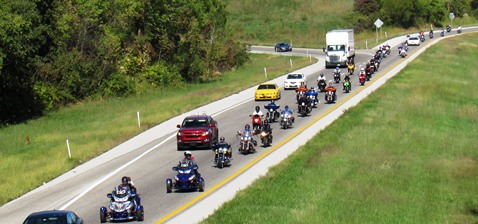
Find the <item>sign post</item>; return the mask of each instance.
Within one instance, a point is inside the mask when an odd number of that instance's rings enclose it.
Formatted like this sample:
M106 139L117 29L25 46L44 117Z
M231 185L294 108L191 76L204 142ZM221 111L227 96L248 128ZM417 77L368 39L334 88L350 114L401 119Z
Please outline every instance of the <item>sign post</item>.
M374 23L374 24L376 27L376 41L378 44L378 28L381 28L382 24L383 26L383 21L382 21L379 19L377 19Z
M449 14L449 17L451 21L451 26L453 26L453 20L455 17L455 16L453 12Z

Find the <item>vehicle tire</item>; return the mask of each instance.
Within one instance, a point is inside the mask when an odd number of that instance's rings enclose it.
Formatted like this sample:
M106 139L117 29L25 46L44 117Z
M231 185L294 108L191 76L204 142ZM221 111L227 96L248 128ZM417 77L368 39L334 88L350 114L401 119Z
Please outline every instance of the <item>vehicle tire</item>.
M200 179L202 180L199 184L199 191L202 192L203 192L205 187L205 183L203 178Z
M276 46L274 49L275 52L278 52L278 48Z
M144 221L144 211L142 208L141 210L137 210L136 213L137 221Z
M172 182L167 182L166 185L167 193L171 193L172 191Z
M100 222L102 223L106 223L106 214L102 212L100 212Z

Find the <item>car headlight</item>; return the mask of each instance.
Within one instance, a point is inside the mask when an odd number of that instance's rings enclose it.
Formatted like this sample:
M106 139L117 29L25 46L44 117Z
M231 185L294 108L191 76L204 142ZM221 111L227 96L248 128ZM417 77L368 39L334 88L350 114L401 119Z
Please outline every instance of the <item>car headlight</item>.
M209 131L206 131L202 133L202 136L206 136L209 135Z
M182 132L178 132L177 135L178 136L182 136L184 134Z

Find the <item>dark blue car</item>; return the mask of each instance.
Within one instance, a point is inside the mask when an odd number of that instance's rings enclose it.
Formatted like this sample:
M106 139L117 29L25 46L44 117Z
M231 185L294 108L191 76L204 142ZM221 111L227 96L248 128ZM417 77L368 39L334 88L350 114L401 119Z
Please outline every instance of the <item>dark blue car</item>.
M77 216L74 212L66 210L53 210L49 211L45 211L37 212L31 214L24 220L23 224L27 224L48 223L69 224L83 224L83 219Z
M283 42L279 42L281 43L277 43L274 48L275 52L283 52L292 51L292 47L289 43Z

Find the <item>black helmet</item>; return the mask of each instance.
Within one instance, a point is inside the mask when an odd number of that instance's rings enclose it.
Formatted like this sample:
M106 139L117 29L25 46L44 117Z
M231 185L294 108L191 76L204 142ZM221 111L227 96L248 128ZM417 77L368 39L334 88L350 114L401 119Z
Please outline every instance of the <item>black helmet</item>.
M223 136L221 137L220 138L220 142L223 143L224 143L225 139Z
M264 125L268 125L269 123L270 122L266 119L265 121L264 119Z
M124 184L128 184L129 181L127 176L123 176L121 180L122 183Z
M286 104L285 109L289 109L289 106L287 105Z
M259 111L260 109L259 105L258 107L257 105L255 108L256 111Z
M248 124L245 125L245 130L250 130L250 125Z

